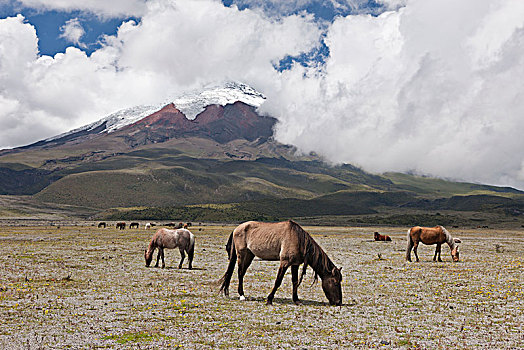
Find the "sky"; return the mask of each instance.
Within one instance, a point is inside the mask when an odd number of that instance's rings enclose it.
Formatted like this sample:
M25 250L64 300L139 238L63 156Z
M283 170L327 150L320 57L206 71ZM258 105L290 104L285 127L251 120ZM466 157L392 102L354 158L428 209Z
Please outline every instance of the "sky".
M524 188L524 16L524 1L514 0L125 0L0 0L0 149L25 145L95 121L115 111L135 105L159 103L188 90L231 80L246 83L268 96L260 111L278 118L275 136L278 141L294 145L303 153L314 151L333 163L350 163L372 172L401 171L450 179Z

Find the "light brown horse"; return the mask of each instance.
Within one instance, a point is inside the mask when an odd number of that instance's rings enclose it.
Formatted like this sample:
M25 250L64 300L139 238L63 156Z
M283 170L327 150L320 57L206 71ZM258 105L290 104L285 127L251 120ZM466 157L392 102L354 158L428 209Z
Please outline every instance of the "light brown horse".
M157 260L155 266L158 268L160 256L162 260L162 268L165 268L164 253L164 248L173 249L178 247L181 255L181 260L178 267L180 269L185 258L185 251L188 255L189 265L189 269L192 269L192 263L194 255L195 239L194 235L189 230L185 229L169 230L171 229L162 228L157 230L150 241L148 249L146 249L144 254L146 267L149 267L153 257L154 250L158 247Z
M276 223L265 223L250 221L238 226L230 236L228 244L229 264L224 276L220 280L221 286L220 290L224 292L225 296L229 296L229 284L238 258L238 292L241 300L245 300L243 285L243 278L248 268L255 256L263 260L280 261L280 265L273 289L267 298L267 305L272 304L274 296L281 283L287 269L291 266L293 290L292 296L294 304L300 304L298 296L298 288L305 274L308 265L312 267L315 273L314 280L320 275L323 290L328 300L331 305L342 305L342 293L341 284L342 278L341 269L337 268L322 249L305 230L296 223L291 221ZM304 266L299 281L299 266L303 262Z
M462 242L458 239L453 239L448 231L443 226L436 226L431 228L416 226L408 230L407 235L407 241L406 260L411 262L411 249L413 249L417 263L419 260L417 250L420 241L421 242L427 245L437 244L433 261L436 261L438 256L438 261L441 262L441 245L446 242L450 248L453 261L455 262L459 261L459 248L456 243Z

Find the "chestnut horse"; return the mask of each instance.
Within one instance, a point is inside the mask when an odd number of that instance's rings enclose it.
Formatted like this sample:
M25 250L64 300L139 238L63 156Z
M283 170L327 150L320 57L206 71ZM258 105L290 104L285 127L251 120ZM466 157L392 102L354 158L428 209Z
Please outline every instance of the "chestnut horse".
M148 249L146 249L144 254L146 267L149 267L153 257L154 250L158 247L157 260L155 266L158 268L160 256L162 260L162 268L165 268L164 253L164 248L173 249L178 247L181 255L181 260L178 267L180 269L185 258L185 251L188 255L189 265L189 269L192 269L192 263L194 255L195 239L194 235L189 230L185 229L169 230L171 229L162 228L157 230L150 241Z
M323 290L331 305L342 306L342 293L341 284L342 278L341 269L337 268L322 249L305 230L296 223L291 221L276 223L265 223L250 221L238 226L231 234L227 245L229 258L229 266L220 281L221 285L220 291L224 291L225 296L229 296L229 285L238 258L238 292L241 300L245 300L243 285L243 278L248 268L255 256L263 260L280 261L280 265L273 289L267 298L267 304L270 305L287 269L291 266L293 288L292 299L295 304L300 304L298 296L298 288L305 274L308 264L314 271L314 281L320 275ZM303 262L304 266L299 281L299 266Z
M462 242L458 239L453 239L448 231L443 226L436 226L432 228L416 226L408 230L407 235L407 241L406 260L411 262L411 249L413 249L417 263L419 260L417 250L420 241L421 242L427 245L437 244L433 261L436 261L438 256L438 261L441 262L441 245L446 242L450 248L453 261L455 262L459 261L459 248L456 243Z
M374 240L377 241L392 241L390 236L386 235L382 235L377 232L374 232Z

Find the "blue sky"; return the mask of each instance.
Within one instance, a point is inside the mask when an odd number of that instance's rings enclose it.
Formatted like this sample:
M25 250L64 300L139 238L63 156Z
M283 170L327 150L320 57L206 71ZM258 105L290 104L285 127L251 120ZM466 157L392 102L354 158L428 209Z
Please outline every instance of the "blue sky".
M0 18L21 14L35 27L39 40L39 51L41 55L53 55L60 52L64 52L67 47L76 46L89 54L101 47L105 35L114 35L122 22L133 20L139 22L140 18L136 16L103 16L89 11L72 9L66 10L52 10L32 7L14 0L8 0L0 3ZM249 9L261 9L268 15L274 17L305 13L312 14L319 23L325 22L330 23L338 16L346 16L352 14L369 14L375 16L387 10L387 6L374 0L359 1L350 6L335 6L336 2L320 0L307 1L282 7L270 1L230 0L222 0L223 4L228 7L237 6L240 10ZM324 59L329 53L329 49L321 41L321 45L310 52L295 56L287 56L273 66L280 70L289 69L294 61L303 64L322 63ZM80 39L82 45L72 42L62 35L67 22L76 18L84 31Z
M116 111L137 105L150 105L165 102L185 91L232 80L246 83L268 96L260 111L278 118L274 136L283 143L292 144L305 153L314 151L334 163L347 162L373 172L405 171L454 179L524 188L524 85L524 1L503 0L177 0L0 0L0 148L21 146L88 124Z

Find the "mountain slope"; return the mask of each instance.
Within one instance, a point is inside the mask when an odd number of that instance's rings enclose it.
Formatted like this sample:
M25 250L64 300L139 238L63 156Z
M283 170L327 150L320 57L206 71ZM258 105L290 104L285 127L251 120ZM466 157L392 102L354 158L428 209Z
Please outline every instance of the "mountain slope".
M254 213L258 210L268 218L302 215L351 215L376 214L385 210L467 210L468 206L479 211L492 210L519 216L523 194L515 189L456 182L399 174L374 175L347 164L335 166L327 164L315 155L299 155L292 146L277 143L272 136L276 119L258 114L256 108L263 100L263 95L243 85L232 84L176 98L170 103L160 106L141 106L118 112L82 128L20 148L0 152L0 195L31 195L37 201L102 209L118 207L160 207L205 204L243 203L241 212ZM489 200L489 206L482 206L482 200Z

